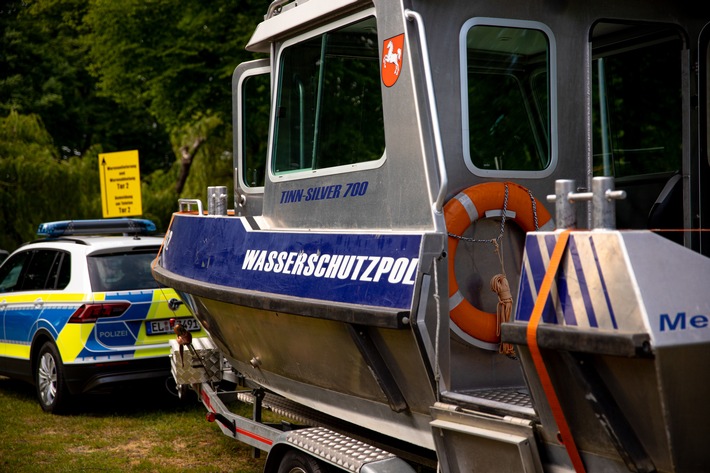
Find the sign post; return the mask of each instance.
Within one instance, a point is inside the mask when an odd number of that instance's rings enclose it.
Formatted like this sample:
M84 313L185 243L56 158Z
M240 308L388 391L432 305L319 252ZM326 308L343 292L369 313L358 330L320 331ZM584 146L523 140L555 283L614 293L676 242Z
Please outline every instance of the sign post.
M139 159L137 150L98 154L100 176L103 218L135 216L142 214L141 188L140 181Z

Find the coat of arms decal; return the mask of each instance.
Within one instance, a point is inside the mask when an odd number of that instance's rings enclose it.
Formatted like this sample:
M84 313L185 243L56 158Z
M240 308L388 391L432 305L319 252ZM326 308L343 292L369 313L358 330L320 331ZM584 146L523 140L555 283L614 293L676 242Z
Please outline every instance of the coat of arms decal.
M383 44L382 67L382 80L385 86L390 87L395 84L399 77L401 71L403 58L404 34L401 34L385 40Z

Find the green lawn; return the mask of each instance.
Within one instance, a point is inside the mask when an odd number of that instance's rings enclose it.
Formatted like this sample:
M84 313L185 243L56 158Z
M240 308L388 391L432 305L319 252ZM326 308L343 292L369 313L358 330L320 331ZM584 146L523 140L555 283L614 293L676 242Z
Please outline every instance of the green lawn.
M0 407L3 413L0 422L0 472L117 472L121 471L142 472L234 472L253 473L260 472L266 455L262 452L260 459L253 459L251 448L224 435L217 426L205 420L206 408L195 400L181 401L162 386L145 384L111 392L82 397L72 414L61 416L44 413L36 400L34 388L28 384L0 377ZM248 415L252 406L244 406L243 414Z

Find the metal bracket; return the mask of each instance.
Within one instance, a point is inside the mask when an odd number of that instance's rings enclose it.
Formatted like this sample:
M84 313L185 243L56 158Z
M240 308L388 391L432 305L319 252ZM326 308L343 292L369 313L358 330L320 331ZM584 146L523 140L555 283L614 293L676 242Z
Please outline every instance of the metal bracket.
M405 399L384 359L371 338L368 327L359 325L347 324L348 329L354 341L380 387L387 398L391 409L396 412L402 412L409 409Z
M592 192L574 192L576 184L574 180L563 179L555 181L555 195L547 195L547 201L555 203L556 212L555 221L558 229L567 229L576 228L576 215L573 204L579 201L592 201L592 228L597 229L616 229L615 200L626 199L626 192L622 190L614 190L614 178L607 176L599 176L592 179Z

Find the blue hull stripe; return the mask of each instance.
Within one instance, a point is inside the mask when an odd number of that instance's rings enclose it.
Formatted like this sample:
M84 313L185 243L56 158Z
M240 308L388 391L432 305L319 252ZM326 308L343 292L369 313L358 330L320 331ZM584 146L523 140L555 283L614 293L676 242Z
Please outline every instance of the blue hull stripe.
M163 248L160 264L167 270L189 279L238 289L251 290L319 300L400 309L411 309L422 240L422 234L348 234L305 232L282 232L254 230L240 217L217 218L188 216L176 214Z

